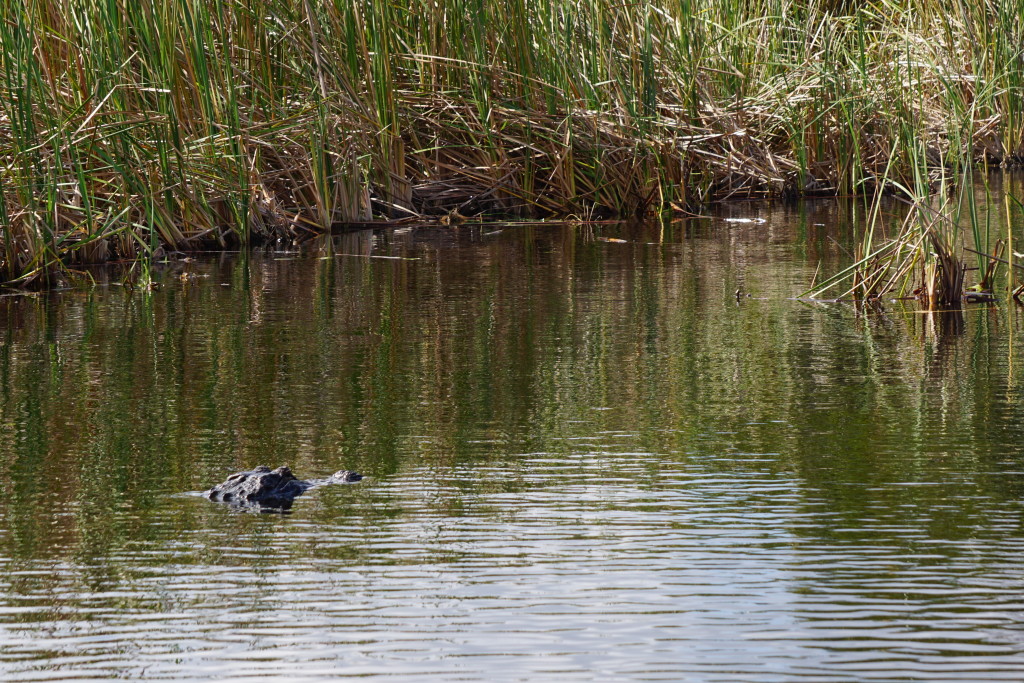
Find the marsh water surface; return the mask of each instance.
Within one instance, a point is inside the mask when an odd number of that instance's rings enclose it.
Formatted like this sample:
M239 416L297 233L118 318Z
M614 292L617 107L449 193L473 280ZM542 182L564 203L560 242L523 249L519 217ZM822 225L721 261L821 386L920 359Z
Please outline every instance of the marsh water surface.
M442 227L340 236L295 248L202 258L160 266L153 291L121 287L113 274L94 289L0 298L0 677L5 680L281 678L311 680L355 675L408 680L679 680L702 681L1022 680L1024 673L1024 437L1022 313L1005 304L970 308L952 322L895 304L865 315L848 305L793 301L819 270L833 272L843 261L850 217L840 206L826 203L776 208L723 209L707 219L659 225ZM359 484L319 488L297 500L290 514L249 514L188 495L259 464L288 465L301 477L320 477L346 467L368 476Z

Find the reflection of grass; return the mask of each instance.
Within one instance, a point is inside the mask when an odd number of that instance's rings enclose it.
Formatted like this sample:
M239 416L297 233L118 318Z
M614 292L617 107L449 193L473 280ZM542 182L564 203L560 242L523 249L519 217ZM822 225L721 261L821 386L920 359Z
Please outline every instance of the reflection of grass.
M585 244L566 226L508 232L501 243L458 232L460 257L397 261L278 261L255 252L251 262L199 260L194 267L233 287L162 286L126 297L102 290L53 298L0 298L7 326L0 352L0 450L5 496L0 509L8 530L0 545L10 558L66 557L95 566L94 580L117 580L128 554L161 547L168 563L280 565L281 557L361 558L366 533L422 513L450 518L479 512L503 497L550 485L538 461L549 458L567 486L579 477L628 476L661 487L657 463L634 453L655 453L658 460L740 470L804 471L826 488L836 483L830 466L845 468L854 481L881 481L906 475L906 462L928 463L927 437L981 434L981 444L944 455L941 467L970 467L981 454L1012 455L1014 419L992 425L1017 379L999 374L1003 321L995 315L970 318L969 336L925 335L928 317L893 312L853 321L842 308L808 309L785 299L790 283L802 281L820 256L825 270L835 270L838 257L827 240L804 261L791 262L792 248L760 242L760 226L699 221L697 238L680 224L664 225L664 247L647 246L663 233L651 223L622 230L630 245ZM370 475L366 486L324 488L299 502L290 520L233 514L200 498L169 494L206 489L228 472L261 464L288 464L313 476L347 467ZM336 526L335 542L311 549L301 534L260 545L262 555L233 556L225 539L250 546L307 517ZM741 276L769 298L737 305L731 294ZM408 255L436 255L441 237L415 244L406 235ZM359 253L358 234L336 237L335 252ZM774 213L770 220L782 245L799 244ZM845 218L829 205L807 222ZM391 497L398 481L409 495ZM1010 373L1024 366L1015 355ZM573 453L594 454L578 463Z
M1021 93L1020 10L987 4L796 1L642 3L466 0L324 3L290 0L110 0L29 0L0 6L0 220L4 228L0 281L43 279L57 267L198 246L306 233L338 221L364 220L374 212L395 216L483 212L592 215L594 210L630 215L659 205L683 207L714 197L858 192L892 182L914 190L931 185L938 168L960 171L976 160L1014 161L1024 153Z

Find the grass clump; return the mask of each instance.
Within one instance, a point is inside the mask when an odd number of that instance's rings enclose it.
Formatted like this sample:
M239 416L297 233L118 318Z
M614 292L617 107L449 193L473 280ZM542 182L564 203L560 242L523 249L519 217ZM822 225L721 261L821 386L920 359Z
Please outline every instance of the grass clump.
M1024 61L1019 58L1024 9L1010 3L783 0L613 3L606 0L418 0L402 3L349 0L26 0L0 5L0 282L45 282L55 271L78 264L301 234L372 218L490 212L527 215L641 214L655 207L687 208L714 198L760 195L836 194L933 183L940 173L956 173L979 161L1007 163L1024 160Z

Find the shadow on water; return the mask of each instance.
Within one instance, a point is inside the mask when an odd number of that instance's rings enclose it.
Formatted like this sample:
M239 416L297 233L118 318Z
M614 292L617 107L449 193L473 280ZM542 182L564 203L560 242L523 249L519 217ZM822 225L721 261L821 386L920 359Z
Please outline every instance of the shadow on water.
M1022 449L1020 312L1004 304L939 314L893 303L878 312L792 301L819 269L834 272L847 261L855 210L833 202L718 207L708 218L658 224L441 226L339 235L299 246L159 265L151 292L117 286L0 299L0 667L11 681L63 676L170 677L380 675L425 679L591 677L766 681L770 680L1019 679L1021 655ZM319 488L297 500L289 516L245 515L181 493L206 489L230 472L286 464L305 478L352 468L371 477L358 485Z

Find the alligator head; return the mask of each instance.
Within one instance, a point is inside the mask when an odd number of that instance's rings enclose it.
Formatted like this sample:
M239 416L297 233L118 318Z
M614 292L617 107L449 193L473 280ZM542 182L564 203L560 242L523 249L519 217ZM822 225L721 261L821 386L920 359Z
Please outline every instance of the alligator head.
M288 467L283 466L273 470L265 466L260 466L250 471L235 473L203 494L211 500L227 503L237 507L272 511L277 510L288 510L295 498L312 488L320 485L332 483L347 483L361 480L362 476L352 471L342 470L323 480L304 481L296 478Z

